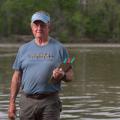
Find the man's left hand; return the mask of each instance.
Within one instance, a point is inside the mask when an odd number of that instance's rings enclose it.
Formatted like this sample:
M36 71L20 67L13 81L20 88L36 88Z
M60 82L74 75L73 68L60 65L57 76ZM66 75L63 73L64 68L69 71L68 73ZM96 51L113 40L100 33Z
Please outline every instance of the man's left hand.
M53 76L56 81L58 81L62 79L65 74L65 72L61 69L63 68L57 68L53 70Z

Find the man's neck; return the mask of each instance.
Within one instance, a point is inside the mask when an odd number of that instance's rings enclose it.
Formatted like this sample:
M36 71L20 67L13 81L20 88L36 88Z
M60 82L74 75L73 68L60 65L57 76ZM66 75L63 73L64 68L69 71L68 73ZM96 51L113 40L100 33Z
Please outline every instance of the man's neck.
M48 37L47 39L35 38L35 43L40 46L44 46L44 45L48 44Z

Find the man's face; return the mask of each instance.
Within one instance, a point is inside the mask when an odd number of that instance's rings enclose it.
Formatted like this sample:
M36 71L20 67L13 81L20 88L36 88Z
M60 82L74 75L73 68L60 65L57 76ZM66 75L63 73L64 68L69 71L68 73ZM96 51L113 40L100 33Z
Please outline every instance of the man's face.
M49 24L45 24L44 22L37 20L39 21L35 21L35 22L31 24L32 31L35 38L42 38L43 39L47 37L49 32Z

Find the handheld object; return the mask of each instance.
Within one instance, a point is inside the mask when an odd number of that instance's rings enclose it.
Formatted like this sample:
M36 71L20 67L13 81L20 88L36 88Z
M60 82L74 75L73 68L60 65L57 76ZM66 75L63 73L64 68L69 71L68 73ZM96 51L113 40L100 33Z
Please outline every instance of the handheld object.
M65 60L64 59L63 63L62 63L58 66L59 70L61 68L65 73L69 71L72 67L73 62L75 61L75 57L73 57L72 60L69 58L67 59L66 57ZM62 77L59 81L57 78L57 80L52 76L51 75L50 82L56 83L63 79Z

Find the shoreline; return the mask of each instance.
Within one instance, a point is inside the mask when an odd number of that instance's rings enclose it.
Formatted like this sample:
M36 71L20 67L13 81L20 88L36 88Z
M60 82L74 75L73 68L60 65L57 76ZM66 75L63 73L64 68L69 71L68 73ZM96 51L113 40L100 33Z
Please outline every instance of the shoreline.
M69 43L68 44L64 43L66 44L63 43L64 46L70 48L68 47L73 48L79 47L84 48L88 47L89 48L102 47L103 48L104 47L109 48L107 47L114 48L114 47L117 48L118 47L119 49L120 45L120 44L116 43L117 44L113 43L71 43L73 44ZM11 43L1 43L0 46L0 48L18 48L25 43L21 44Z

